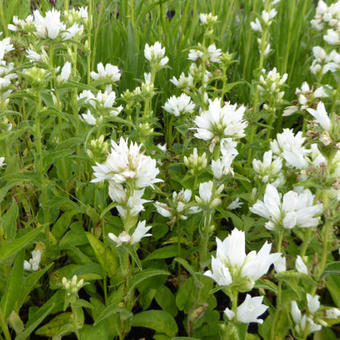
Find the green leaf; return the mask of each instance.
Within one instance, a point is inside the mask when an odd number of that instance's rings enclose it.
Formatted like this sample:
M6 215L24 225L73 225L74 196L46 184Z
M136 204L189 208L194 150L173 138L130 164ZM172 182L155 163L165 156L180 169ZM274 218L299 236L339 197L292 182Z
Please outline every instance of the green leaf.
M105 271L105 259L104 261L105 255L105 248L104 244L100 241L92 234L88 232L86 232L86 236L93 250L98 261L102 266Z
M74 327L72 323L72 313L70 312L65 312L67 313L62 313L53 318L52 320L45 325L39 328L35 333L36 334L42 336L52 337L59 333L66 334L72 332L72 331Z
M16 202L13 198L12 203L12 204L10 208L3 217L3 225L6 237L6 240L13 240L15 237L17 231L17 227L18 207Z
M188 278L181 287L179 289L176 296L176 304L179 310L184 311L187 313L192 307L195 304L196 300L194 293L196 289L195 288L194 282L192 277Z
M303 280L309 284L313 286L317 285L317 282L309 275L303 273L292 271L287 271L285 272L277 273L275 276L276 278L280 280L281 279L286 280L286 282L290 280L288 279L299 279Z
M259 279L261 280L257 280L255 284L255 288L260 288L270 290L277 294L277 286L272 282L268 280L264 279Z
M62 249L66 249L70 247L78 246L88 244L88 240L85 233L83 225L79 222L75 222L70 226L70 230L66 233L60 241L58 246Z
M132 316L132 313L131 313L127 310L123 308L122 308L115 304L111 304L103 309L96 319L94 325L95 326L97 325L104 320L117 313L120 313L122 316L124 320L125 320Z
M156 301L162 309L168 312L172 315L174 316L177 314L177 310L175 297L169 288L163 285L158 288L155 297Z
M42 230L45 226L42 226L32 230L23 236L17 239L2 246L0 254L0 263L7 259L8 258L16 254L16 253L24 248L32 242L34 241L34 240Z
M334 302L339 309L340 307L340 296L339 292L340 282L340 276L334 275L330 275L326 277L326 286Z
M72 210L70 211L64 212L59 218L53 226L52 231L52 232L56 239L59 239L66 231L69 227L73 216L79 212L76 210Z
M14 306L17 300L20 296L18 293L21 289L23 278L23 274L24 252L22 251L17 255L12 269L9 278L7 288L4 294L1 299L1 311L2 309L4 319L6 320L14 309Z
M328 275L340 275L340 261L334 261L336 262L332 262L326 265L326 267L321 277L324 277Z
M162 275L166 275L166 276L170 275L170 273L164 270L156 269L146 269L141 272L135 275L133 278L132 282L133 282L130 288L129 293L131 294L133 289L145 280L155 276Z
M109 336L107 328L108 327L104 324L101 324L97 325L84 325L84 326L80 331L80 336L81 340L91 340L96 339L105 340L109 340Z
M20 333L24 331L24 325L19 315L14 311L12 311L10 315L8 320L11 327L15 330L16 334Z
M49 150L47 154L43 157L43 166L45 171L47 171L50 166L59 159L67 159L67 156L71 155L71 154L75 151L71 149L67 149L65 150L61 150L53 151Z
M18 334L15 340L24 340L29 337L29 336L40 323L44 320L46 316L48 316L55 306L55 303L50 303L51 298L48 302L47 302L40 308L38 310L34 315L34 316L27 324L25 329L22 333Z
M169 245L171 246L167 246L157 249L145 258L144 261L148 261L158 259L164 259L168 258L175 257L178 255L178 249L177 245Z
M26 300L26 298L29 294L36 286L41 277L53 266L53 262L47 266L43 269L35 272L33 272L24 280L22 285L20 287L20 298L17 300L16 309L19 310Z
M163 333L169 336L174 336L178 332L178 328L176 323L173 317L168 312L160 310L149 310L135 315L132 320L132 326L139 327L143 327L150 328L158 332Z

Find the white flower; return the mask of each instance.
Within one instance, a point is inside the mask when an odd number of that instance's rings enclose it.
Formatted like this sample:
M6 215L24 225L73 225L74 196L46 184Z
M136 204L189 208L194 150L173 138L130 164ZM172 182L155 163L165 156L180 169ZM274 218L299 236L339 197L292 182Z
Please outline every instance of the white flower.
M229 236L222 242L220 239L216 238L217 245L216 258L212 257L212 263L218 263L218 272L215 271L213 266L211 271L206 272L205 274L213 278L219 278L219 282L223 281L223 275L226 275L224 279L226 283L222 285L228 286L232 283L241 284L249 290L254 286L256 280L265 274L269 268L277 259L281 254L279 253L270 254L271 248L271 244L265 243L262 247L259 252L252 251L246 256L245 249L245 233L235 228ZM224 271L222 265L226 268ZM232 280L229 279L231 275Z
M0 168L6 165L5 161L5 157L0 157Z
M118 202L117 209L120 215L125 219L128 212L132 217L138 216L139 212L144 211L144 204L151 201L147 200L141 198L144 194L144 189L140 190L134 190L127 198L126 192L121 184L117 184L113 182L109 182L109 195L113 202Z
M337 32L333 29L328 29L327 32L327 34L323 36L324 40L328 43L332 45L339 45L340 43L340 36L339 32ZM339 21L340 23L340 20Z
M30 15L25 18L27 19L22 20L17 17L18 16L13 16L13 24L9 24L8 27L9 30L12 31L16 32L20 30L26 31L27 29L27 28L31 27L31 26L33 22L33 17L34 16Z
M291 303L291 315L293 320L297 325L301 320L301 316L302 318L301 312L298 306L296 301L293 300Z
M105 67L102 63L98 63L100 64L97 64L97 73L93 71L89 74L93 80L98 80L107 79L113 81L111 82L116 82L120 80L121 74L117 66L110 64L106 64Z
M337 308L330 308L325 311L326 313L326 318L332 319L336 319L340 317L340 310Z
M131 244L134 244L140 242L141 239L145 237L150 237L153 235L150 233L146 233L153 227L149 226L145 227L146 222L145 220L143 221L138 222L137 226L134 232L131 237Z
M97 164L93 168L95 177L91 182L100 182L106 180L112 181L118 184L124 183L128 181L132 181L136 188L144 188L163 181L155 177L160 173L156 166L156 161L150 157L145 155L140 150L142 146L132 142L128 146L128 141L121 138L118 144L112 141L112 150L104 164L95 163Z
M216 62L216 63L220 62L220 58L221 54L222 54L221 49L217 49L215 44L213 44L208 47L207 52L208 60L211 62Z
M237 307L237 311L236 314L237 320L241 322L242 323L257 323L262 324L263 320L262 319L258 319L258 317L262 315L268 308L266 305L262 304L263 300L263 296L257 297L252 297L248 294L247 293L246 298L242 304Z
M30 49L27 49L27 58L32 62L37 62L42 60L42 56L34 51Z
M195 118L196 130L195 137L201 139L208 141L213 141L210 145L210 151L212 152L216 143L222 139L222 138L229 137L237 139L244 137L244 131L248 123L243 118L245 108L242 104L238 109L236 104L232 105L227 101L223 107L221 107L220 100L221 99L217 98L213 101L209 101L209 107L208 111L203 111L200 115Z
M238 208L242 207L243 203L244 202L241 202L239 197L238 197L228 205L227 209L232 210L238 209Z
M89 109L86 114L81 114L82 119L88 124L93 126L97 124L97 120L96 119L92 114Z
M271 20L277 15L277 10L275 9L271 9L270 12L263 10L261 14L261 16L265 24L269 25L271 24Z
M251 28L253 31L258 32L262 32L262 27L260 22L258 18L256 18L254 22L250 22Z
M296 260L295 263L295 267L297 271L301 273L308 274L308 269L303 260L301 257L301 256L298 255Z
M149 233L146 233L153 227L149 226L145 227L146 221L141 221L143 222L138 222L137 226L134 232L131 236L126 232L124 231L120 233L118 237L112 233L109 233L108 236L112 241L116 243L116 247L118 247L125 243L127 244L131 244L132 245L137 243L140 242L143 237L149 237L153 235Z
M131 239L130 235L126 232L124 231L120 233L118 237L112 233L108 233L108 237L114 242L116 243L116 247L118 247L125 243L130 243Z
M195 198L198 204L204 207L209 209L213 209L217 207L220 203L221 205L221 200L219 196L223 190L224 189L224 185L223 184L216 188L215 184L211 181L207 182L204 182L200 184L199 189L199 198L197 195Z
M276 135L277 139L271 142L270 146L273 153L279 155L284 158L288 166L297 168L298 169L303 169L308 166L308 162L305 156L310 152L302 146L305 140L302 136L302 132L300 130L295 136L293 130L289 129L284 129L282 133Z
M36 250L32 251L32 258L27 261L25 259L24 264L24 269L28 271L36 271L39 269L39 265L41 260L41 251L39 250Z
M66 276L62 278L62 283L64 288L67 292L67 295L72 295L77 294L77 293L84 285L84 279L80 279L78 282L78 278L77 275L74 275L71 280L67 280Z
M154 45L149 46L147 42L144 49L144 55L147 60L152 63L157 64L159 65L157 66L163 67L167 64L169 60L168 57L164 57L165 55L165 50L164 46L163 49L161 43L157 41Z
M301 313L296 301L293 300L291 303L291 315L293 320L295 324L295 329L299 335L307 336L310 332L311 333L321 330L322 326L315 323L311 317Z
M228 320L232 320L235 316L235 313L231 310L228 308L227 307L224 311L224 314L227 316Z
M216 179L220 179L223 177L221 176L226 176L229 174L234 174L234 172L231 166L233 160L236 156L238 153L236 150L236 154L234 154L224 155L217 160L216 161L212 160L211 167L213 174Z
M276 261L273 262L275 270L277 273L284 272L286 271L286 259L285 257L281 255Z
M183 93L179 97L173 96L169 98L163 107L164 110L171 114L178 117L179 116L186 113L192 113L195 108L195 104L191 101L191 98L187 95Z
M194 62L201 58L205 55L208 61L213 62L219 63L220 61L220 57L222 53L221 49L217 49L215 44L211 44L204 52L200 50L196 49L191 49L189 52L188 59L194 61Z
M321 298L317 295L314 296L314 297L307 293L306 295L307 301L308 311L312 314L316 313L319 309L320 307L320 303L319 298Z
M263 161L257 160L258 159L253 159L252 164L255 171L261 178L264 183L274 180L280 175L282 167L282 160L281 158L277 158L273 160L272 152L271 150L266 152L265 152L263 156Z
M307 110L317 121L322 127L324 129L328 132L331 128L332 127L330 117L329 119L328 114L323 103L324 102L319 102L316 110L308 108Z
M199 172L201 170L207 167L207 160L206 153L201 154L203 155L198 155L197 148L194 148L192 154L189 155L189 157L185 156L184 157L184 162L185 166L189 168L191 173Z
M7 53L13 50L14 48L12 44L10 42L10 38L6 38L2 40L0 40L0 62L2 61L6 53Z
M217 20L217 16L213 16L212 13L206 14L202 14L204 13L200 14L200 20L201 24L205 25L215 23Z
M190 49L188 57L188 60L196 61L201 58L202 58L202 57L204 53L202 51L195 49Z
M189 73L187 77L186 77L184 73L182 72L178 80L176 77L174 77L169 81L172 83L177 87L180 88L188 88L193 87L193 76Z
M214 258L212 255L211 264L212 271L209 270L204 273L204 275L209 277L213 279L219 286L229 286L232 282L232 278L229 270L228 267L223 264L219 258Z
M238 151L236 150L237 142L235 142L230 138L223 138L220 142L220 148L222 155L217 161L212 161L211 167L215 178L219 179L224 175L228 175L229 173L233 175L234 175L233 169L232 169L231 165L234 159L238 154Z
M60 17L60 12L54 9L46 12L44 18L37 9L33 12L34 22L35 27L37 36L41 38L48 38L53 40L57 38L60 32L66 29L65 25L61 22Z
M60 74L57 78L58 81L60 82L64 82L68 81L69 78L71 74L71 64L70 62L66 62L63 67Z
M313 216L320 214L323 210L323 205L319 204L313 205L314 197L311 192L307 189L299 193L294 191L290 191L284 195L281 204L281 198L276 188L272 185L268 184L265 191L264 201L258 200L250 210L252 212L269 220L265 225L267 229L271 230L282 227L286 229L291 229L295 227L305 228L318 226L319 218Z
M159 202L155 202L154 205L156 209L159 214L165 217L171 218L175 217L184 220L188 219L186 215L198 213L201 210L197 207L188 205L190 201L192 193L191 190L187 189L185 190L183 189L179 192L173 192L172 197L168 204L163 203Z

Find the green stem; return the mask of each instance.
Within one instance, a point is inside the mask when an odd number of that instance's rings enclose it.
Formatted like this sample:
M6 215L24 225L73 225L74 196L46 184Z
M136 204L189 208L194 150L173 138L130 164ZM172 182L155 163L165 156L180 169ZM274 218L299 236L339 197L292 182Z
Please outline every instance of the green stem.
M201 241L200 258L200 270L203 271L206 266L208 262L208 250L209 236L210 227L212 216L212 212L208 211L207 210L204 214L204 221Z
M91 70L92 47L91 45L92 41L92 29L93 9L93 0L89 0L89 9L88 18L87 29L88 39L87 62L87 83L89 84L91 80L90 76ZM93 63L94 65L94 60Z
M102 18L104 10L104 0L102 0L100 4L100 8L98 17L97 22L95 33L93 46L91 49L93 52L92 65L92 69L94 69L94 66L96 57L97 43L99 31L100 25L102 21Z
M273 325L275 325L278 323L281 310L282 294L282 283L280 280L278 284L277 298L275 311L273 321ZM277 247L277 252L281 252L282 250L282 243L284 235L285 230L283 229L279 231L279 235ZM270 339L273 340L277 339L276 327L272 327L271 330L271 335Z
M301 257L305 256L306 252L312 236L312 229L310 228L309 227L306 233L306 235L301 248L301 252L300 253Z
M64 0L64 11L68 11L69 7L69 0Z
M78 328L78 322L77 311L76 313L75 308L81 308L79 307L74 307L72 303L71 307L72 311L72 319L73 323L74 331L78 340L80 340L80 336Z
M5 37L9 36L8 35L7 21L6 23L3 7L3 1L0 1L0 17L2 22L2 26L4 33Z

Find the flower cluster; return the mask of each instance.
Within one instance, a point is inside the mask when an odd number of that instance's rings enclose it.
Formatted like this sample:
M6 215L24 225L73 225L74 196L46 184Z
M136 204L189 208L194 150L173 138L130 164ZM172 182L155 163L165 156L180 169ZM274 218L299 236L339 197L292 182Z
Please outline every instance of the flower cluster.
M210 142L209 152L212 152L217 142L223 142L223 139L229 137L233 139L239 139L245 136L244 131L248 123L244 119L244 115L246 108L242 105L237 108L237 104L231 104L227 101L222 107L220 98L216 98L215 100L209 102L209 109L203 112L194 119L196 126L195 131L196 129L195 137Z
M263 154L263 161L258 160L253 158L252 164L254 170L263 183L270 183L276 187L280 186L284 181L284 176L281 171L282 169L282 158L273 158L273 154L271 150L268 151Z
M329 97L327 91L330 90L329 87L320 86L315 90L309 86L308 82L302 82L301 89L297 88L295 92L298 98L297 104L289 106L284 110L284 116L288 116L299 110L304 110L315 107L316 104L320 102L321 98Z
M27 260L24 261L24 269L28 271L38 271L41 259L41 255L42 255L40 250L33 250L31 259Z
M339 45L340 43L340 0L328 6L323 0L319 0L316 10L315 16L311 23L313 28L324 33L323 38L328 44L335 45Z
M265 1L265 9L261 12L261 16L256 17L254 21L250 22L250 26L253 31L260 34L260 36L257 40L260 52L264 57L268 56L271 50L270 39L270 35L266 33L269 32L273 21L277 14L277 11L274 6L281 0L274 0L270 1Z
M275 186L268 184L265 191L264 200L262 201L257 201L250 211L269 220L265 225L268 230L272 230L280 228L291 229L295 227L306 228L318 226L320 220L317 216L323 212L323 204L318 204L314 205L314 197L308 189L302 190L300 193L295 191L290 191L283 195L282 202L279 194Z
M116 247L118 247L122 245L123 244L128 244L132 245L136 244L140 242L142 238L151 236L153 235L147 232L153 227L149 226L145 227L146 221L142 221L138 222L137 226L135 230L132 234L131 236L125 231L121 232L118 237L112 233L108 233L108 237L114 242L116 243Z
M211 264L212 270L205 271L205 275L212 278L219 286L233 287L237 287L239 291L249 291L254 287L255 281L267 273L270 266L280 257L281 253L274 253L270 254L271 248L271 244L266 242L259 251L260 252L253 251L248 254L245 251L245 233L235 228L230 235L223 241L216 237L217 246L216 257L212 257Z
M171 224L178 220L186 220L188 215L195 214L201 210L196 206L191 203L190 202L192 194L191 190L187 189L185 190L183 189L179 192L173 192L172 199L168 199L168 204L157 202L154 204L158 213L163 216L171 219Z

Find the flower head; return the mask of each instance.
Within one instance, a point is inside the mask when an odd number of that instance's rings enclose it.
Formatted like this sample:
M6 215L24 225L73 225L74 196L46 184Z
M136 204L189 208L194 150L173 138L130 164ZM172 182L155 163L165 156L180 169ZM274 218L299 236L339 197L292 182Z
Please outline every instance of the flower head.
M220 103L220 99L216 98L215 100L209 102L209 108L207 111L203 111L200 115L195 118L196 130L195 137L201 139L208 141L211 141L210 148L211 153L216 143L217 142L226 137L237 139L242 138L245 134L243 133L248 123L242 119L246 108L242 105L238 109L236 104L233 105L228 102L222 107Z
M25 259L24 264L24 269L28 271L38 271L40 262L41 260L41 251L39 250L35 250L33 251L32 252L32 258L27 261Z
M268 184L265 191L264 201L258 200L250 210L252 212L269 220L265 225L267 229L271 230L279 228L291 229L295 227L305 228L318 226L319 221L319 217L314 217L323 211L323 205L319 204L313 205L314 197L311 192L307 189L300 193L294 191L290 191L284 195L281 202L281 198L276 188L272 185Z
M187 95L183 93L179 97L173 96L169 98L163 107L164 110L173 115L178 117L179 116L188 113L192 113L195 108L195 104L191 101L191 98Z
M168 57L165 56L165 49L166 48L162 47L161 43L157 41L154 45L149 46L147 42L144 49L144 55L147 60L151 63L157 66L160 68L164 67L168 62L169 61Z
M123 244L129 244L133 245L141 241L142 238L152 236L152 234L147 232L153 227L149 226L145 227L146 221L140 221L140 223L139 221L135 230L131 236L125 231L121 232L118 237L112 233L109 233L108 236L112 241L116 243L116 247L118 247L122 245Z
M282 157L286 162L289 167L293 167L299 169L303 169L308 166L308 162L305 156L310 152L303 145L305 139L302 135L302 133L300 130L295 136L293 130L289 129L284 129L281 134L277 134L276 139L269 144L273 153Z
M258 252L252 251L247 255L245 251L245 233L235 228L230 235L223 242L218 238L216 238L217 245L216 258L212 257L212 271L208 271L204 274L212 278L219 284L225 282L224 286L228 286L232 284L236 286L241 290L250 290L254 285L256 280L258 279L266 273L271 265L280 257L281 253L276 253L270 254L271 248L271 244L266 242Z
M137 188L144 188L163 181L155 177L160 173L156 165L156 161L142 152L140 150L142 146L132 142L128 143L128 141L121 138L118 145L116 142L112 141L112 146L111 151L105 163L103 164L96 163L96 166L93 167L95 177L91 182L102 182L100 181L108 180L118 184L129 182L133 184Z
M257 323L262 324L264 320L257 318L260 316L268 309L268 306L262 304L263 300L263 296L259 297L252 297L247 293L246 298L242 304L237 307L236 318L239 322L248 324L249 323ZM227 309L224 312L230 320L233 318L233 312Z
M105 66L101 63L100 62L97 66L97 73L93 71L89 74L93 80L101 80L105 79L109 80L113 82L116 82L120 80L121 74L119 69L117 66L110 64L106 64Z

